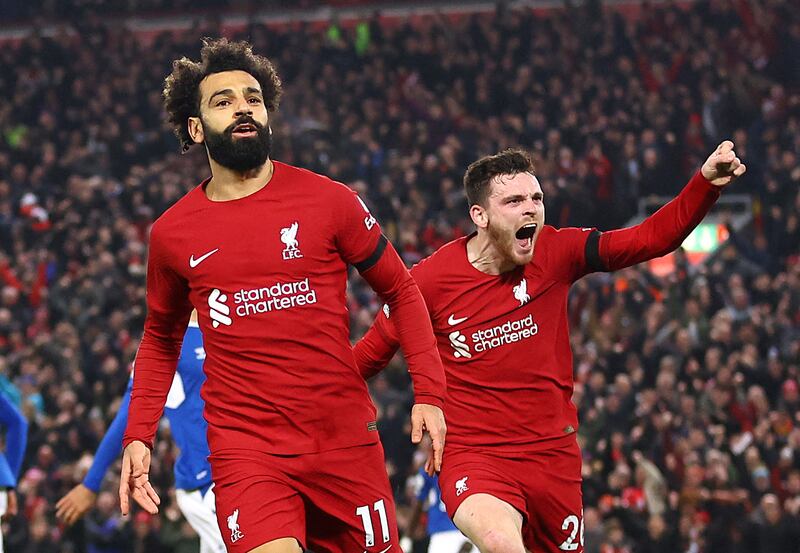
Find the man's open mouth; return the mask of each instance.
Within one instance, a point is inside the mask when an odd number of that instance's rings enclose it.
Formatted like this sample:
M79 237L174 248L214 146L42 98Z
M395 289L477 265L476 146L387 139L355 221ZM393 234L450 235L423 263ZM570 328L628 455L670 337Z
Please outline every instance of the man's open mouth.
M249 123L246 123L235 126L232 132L233 135L242 136L251 136L257 134L257 127L254 125Z
M532 244L532 239L538 227L538 223L528 223L519 228L515 234L517 240L519 245L523 248L529 248Z

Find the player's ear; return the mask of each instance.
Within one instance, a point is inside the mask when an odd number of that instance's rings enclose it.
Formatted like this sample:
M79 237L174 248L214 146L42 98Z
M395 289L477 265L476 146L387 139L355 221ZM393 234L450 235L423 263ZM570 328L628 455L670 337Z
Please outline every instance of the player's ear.
M201 119L198 117L189 117L187 122L189 135L195 143L202 143L204 140L204 131Z
M479 228L486 228L488 225L488 216L486 212L485 208L477 204L475 204L470 207L469 213L472 220L475 225Z

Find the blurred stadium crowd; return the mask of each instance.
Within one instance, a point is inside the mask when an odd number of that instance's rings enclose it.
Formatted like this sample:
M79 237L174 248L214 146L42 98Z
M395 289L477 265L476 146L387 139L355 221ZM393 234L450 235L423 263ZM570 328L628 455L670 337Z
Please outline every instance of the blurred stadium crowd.
M676 271L659 278L644 267L589 277L575 285L570 303L581 442L584 454L585 542L588 553L787 553L800 551L800 77L800 4L787 0L714 0L681 7L669 4L645 5L637 18L591 4L539 12L501 8L494 13L455 18L433 15L391 22L376 16L354 27L332 23L225 29L202 23L190 30L142 38L89 16L76 23L75 33L35 34L0 49L0 289L0 390L19 402L30 423L29 447L18 489L21 513L4 523L8 552L197 552L197 542L168 493L174 451L167 426L161 429L151 477L167 502L157 518L141 512L122 522L116 501L117 474L109 475L97 509L74 528L59 527L54 517L54 502L83 477L96 445L120 402L143 323L147 231L153 220L208 172L201 148L182 157L161 111L160 90L173 58L198 55L201 37L224 34L249 40L276 63L285 84L284 102L273 122L275 158L326 174L357 188L409 265L470 228L460 182L469 161L515 144L533 151L550 224L614 228L632 217L640 196L674 194L721 139L731 136L749 171L734 188L753 197L753 224L738 231L705 266L692 266L679 254ZM423 460L408 441L409 381L400 358L371 383L402 527L408 524L409 478ZM354 278L349 289L353 339L360 338L380 305L362 281ZM421 552L426 538L419 530L414 536Z

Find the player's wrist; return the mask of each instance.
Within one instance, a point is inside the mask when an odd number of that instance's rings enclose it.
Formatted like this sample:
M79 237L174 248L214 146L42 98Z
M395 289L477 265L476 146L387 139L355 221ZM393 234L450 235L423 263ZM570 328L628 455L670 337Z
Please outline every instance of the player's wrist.
M424 394L415 395L414 405L427 405L431 406L436 407L442 410L444 409L444 403L443 399L439 397L434 395Z

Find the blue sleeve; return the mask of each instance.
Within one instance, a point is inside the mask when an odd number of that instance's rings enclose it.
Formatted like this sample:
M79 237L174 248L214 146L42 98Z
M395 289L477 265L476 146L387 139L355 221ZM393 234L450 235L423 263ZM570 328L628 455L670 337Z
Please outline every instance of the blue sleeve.
M16 407L2 394L0 394L0 422L6 427L6 444L5 455L10 469L13 475L15 482L19 475L24 457L27 439L28 424L24 417Z
M131 379L128 384L127 388L117 414L106 432L97 450L92 464L83 482L85 486L96 493L99 491L106 472L111 465L120 455L122 448L123 435L127 424L129 407L133 380Z
M434 483L434 479L429 476L422 468L419 474L422 478L422 484L419 489L417 493L417 500L422 502L426 501Z

